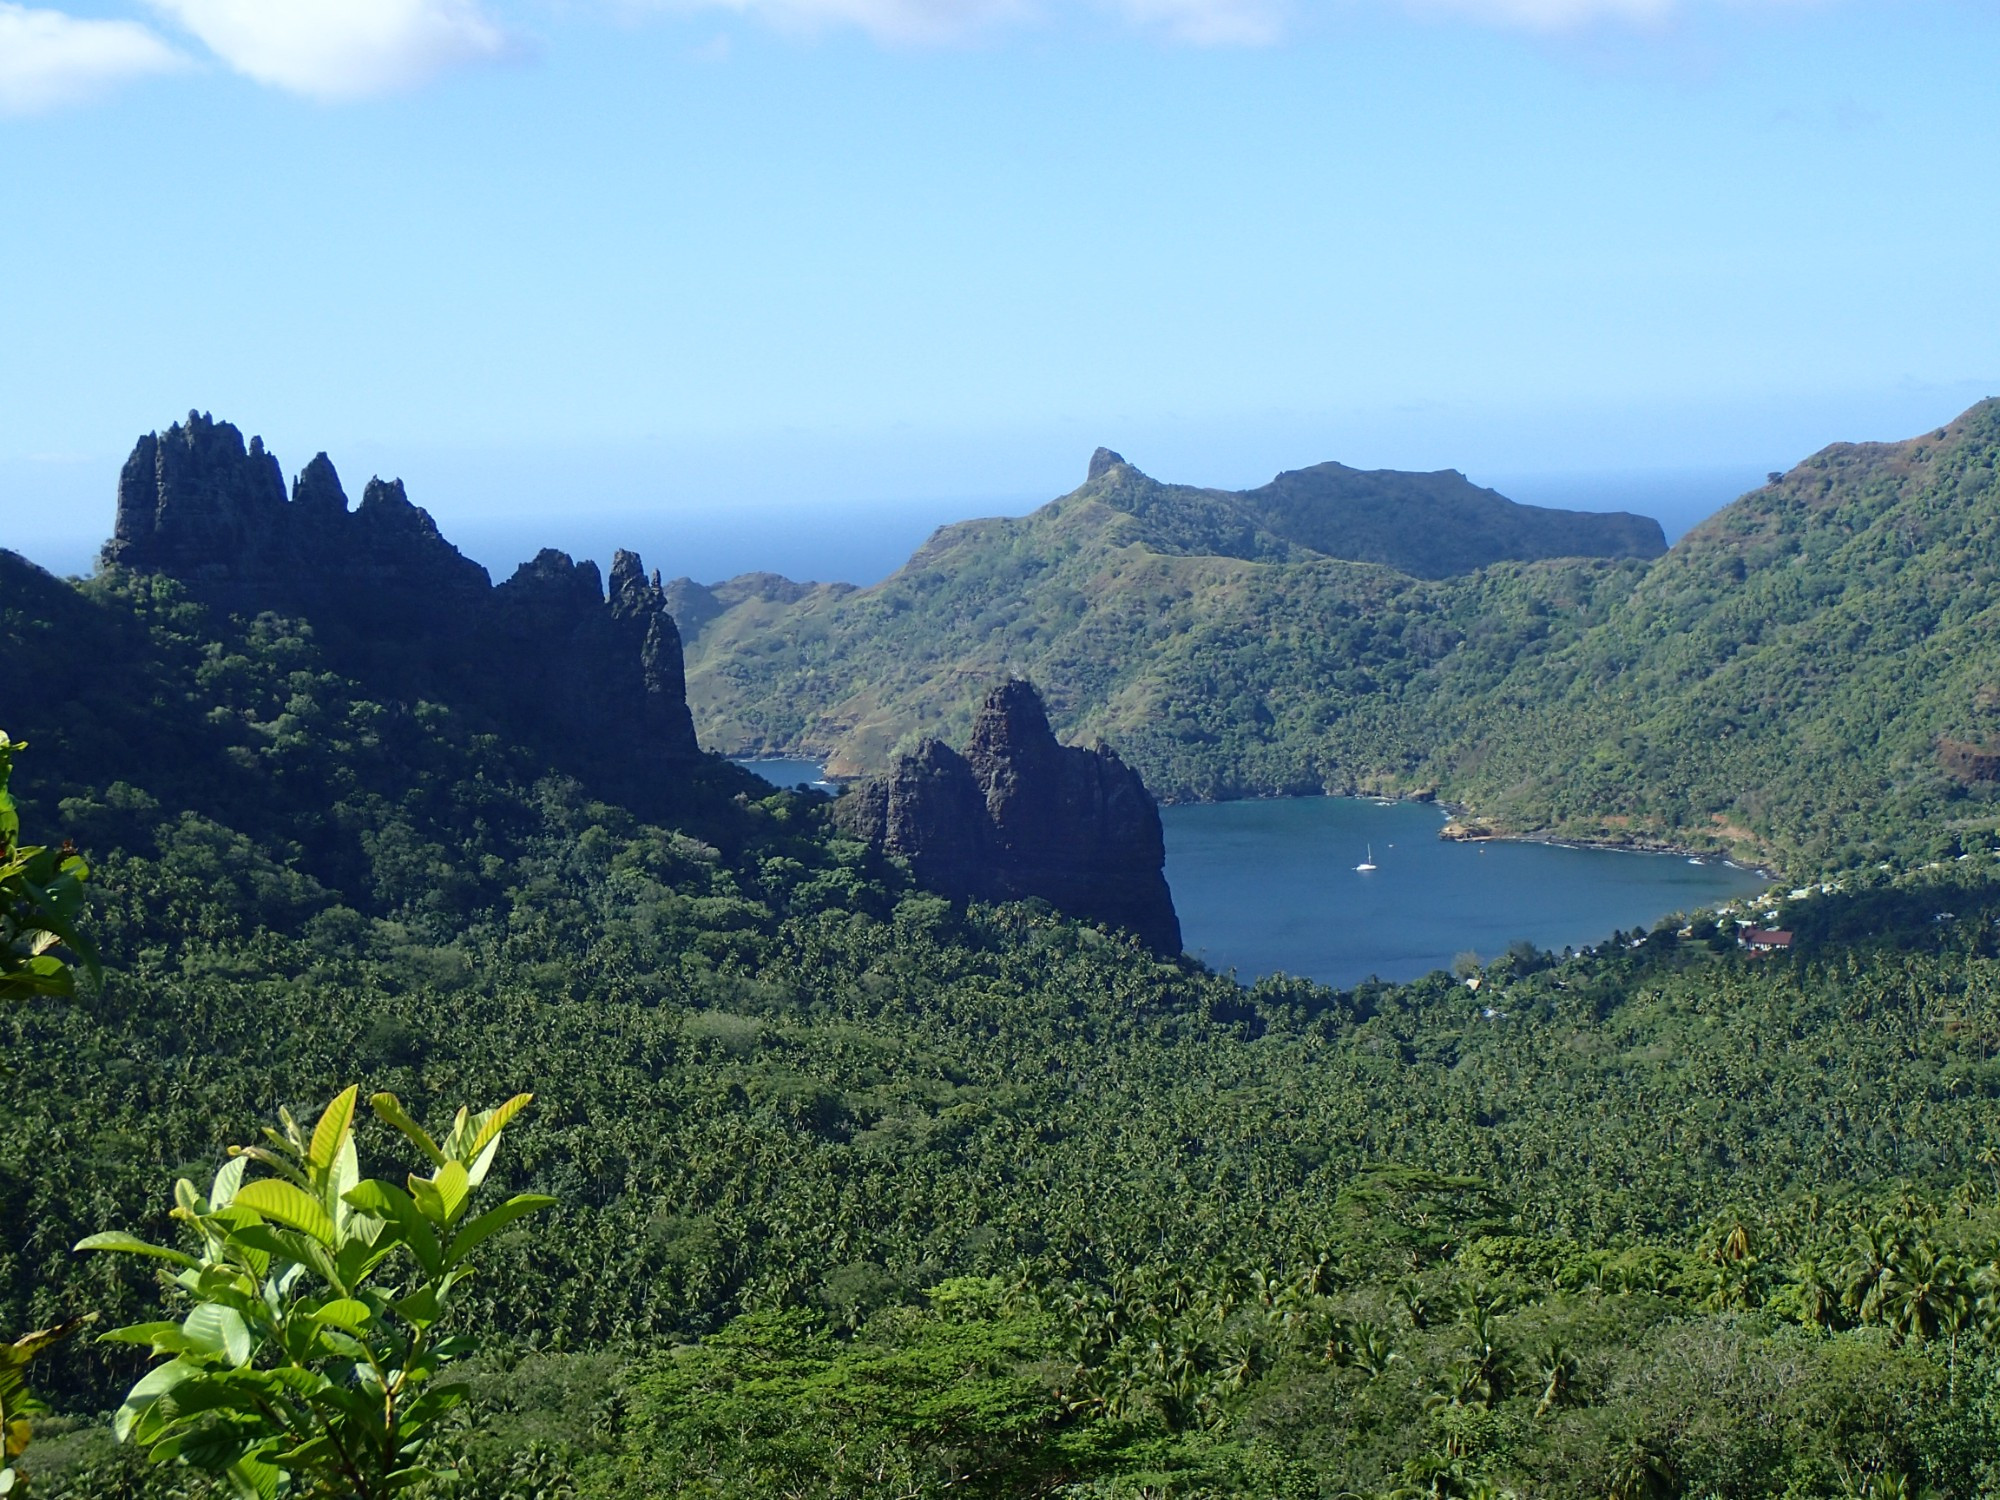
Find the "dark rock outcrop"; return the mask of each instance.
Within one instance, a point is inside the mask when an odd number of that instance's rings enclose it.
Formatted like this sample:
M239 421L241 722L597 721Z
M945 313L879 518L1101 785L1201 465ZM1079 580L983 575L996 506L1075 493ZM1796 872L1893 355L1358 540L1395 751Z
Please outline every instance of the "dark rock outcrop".
M423 608L400 627L427 632L461 624L456 612L474 606L491 588L485 569L443 539L428 514L408 501L401 481L372 480L352 511L331 460L319 453L298 476L288 502L277 459L253 436L247 447L235 426L191 411L186 423L140 438L120 475L113 536L101 552L104 564L180 578L207 600L230 607L295 609L329 606L345 618L395 618L409 605Z
M988 900L1044 899L1069 915L1128 928L1159 955L1179 953L1181 932L1164 874L1164 844L1158 809L1139 776L1106 747L1087 749L1058 744L1035 688L1018 679L995 688L987 697L963 754L932 738L895 762L887 776L860 785L835 804L835 818L848 832L909 861L919 880L938 893Z
M276 459L230 424L191 412L186 422L140 439L120 476L114 534L101 553L103 565L175 577L202 601L237 612L274 611L308 618L333 664L408 697L436 696L476 711L494 725L544 748L557 763L645 806L648 785L700 756L685 697L681 641L657 573L648 578L636 554L620 551L613 560L608 598L598 566L546 549L496 588L481 565L461 555L396 481L372 480L352 510L332 462L321 452L298 474L288 500Z

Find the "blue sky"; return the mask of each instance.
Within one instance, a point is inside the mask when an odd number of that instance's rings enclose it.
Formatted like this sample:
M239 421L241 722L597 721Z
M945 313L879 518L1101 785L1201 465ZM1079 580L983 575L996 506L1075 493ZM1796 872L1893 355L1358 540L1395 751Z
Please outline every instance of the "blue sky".
M198 406L262 434L292 471L324 447L357 493L371 471L401 475L450 532L563 539L621 525L687 548L697 577L769 560L791 572L836 572L832 527L918 539L931 523L1041 500L1072 486L1099 441L1162 477L1240 486L1313 461L1463 470L1522 498L1610 506L1644 494L1699 507L1833 439L1907 436L2000 389L1999 7L1946 0L311 0L75 0L61 8L0 2L0 543L72 567L107 527L115 469L134 436Z

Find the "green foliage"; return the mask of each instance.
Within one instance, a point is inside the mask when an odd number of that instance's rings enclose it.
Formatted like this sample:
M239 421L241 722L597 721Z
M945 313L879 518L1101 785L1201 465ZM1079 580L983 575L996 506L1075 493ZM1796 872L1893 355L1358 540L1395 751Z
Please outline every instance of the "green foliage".
M79 1331L93 1319L89 1315L27 1334L0 1348L0 1496L15 1493L21 1484L21 1476L14 1465L26 1450L32 1436L32 1418L46 1410L46 1406L27 1388L26 1369L34 1360Z
M153 1245L121 1230L88 1235L75 1248L156 1258L176 1268L171 1281L190 1308L180 1320L129 1325L104 1335L107 1341L143 1345L162 1361L132 1387L114 1416L113 1433L148 1448L154 1463L176 1462L223 1479L244 1500L284 1495L369 1500L407 1490L441 1472L432 1458L440 1419L464 1397L463 1385L433 1383L441 1368L476 1348L475 1336L443 1331L476 1250L496 1233L556 1200L524 1193L469 1219L470 1203L494 1162L502 1130L530 1101L524 1093L475 1116L461 1109L443 1143L435 1141L385 1092L371 1101L377 1115L408 1138L434 1170L409 1173L405 1185L361 1177L353 1130L357 1088L350 1087L330 1103L309 1135L285 1112L282 1132L266 1129L267 1144L234 1148L204 1197L185 1177L176 1184L174 1217L188 1229L194 1253ZM252 1161L271 1174L245 1180Z
M1991 1303L2000 1142L2000 891L1982 859L1892 878L1880 873L1781 906L1796 954L1752 961L1723 945L1634 934L1600 953L1512 954L1486 965L1477 997L1447 975L1343 991L1276 976L1249 988L1030 906L953 905L833 834L820 799L690 777L680 813L653 823L425 704L329 669L307 627L192 607L157 582L108 579L33 606L59 613L103 662L81 704L28 700L37 744L77 754L23 763L23 809L64 819L103 851L88 889L103 986L0 1014L9 1088L0 1100L0 1324L37 1328L94 1306L110 1323L159 1319L156 1267L196 1282L143 1342L230 1394L281 1369L288 1337L309 1345L311 1394L335 1415L358 1358L325 1353L339 1323L313 1319L351 1299L372 1318L360 1343L387 1367L419 1342L433 1354L458 1329L491 1334L452 1374L464 1400L417 1436L435 1500L754 1493L768 1480L806 1496L864 1487L1137 1497L1331 1496L1399 1491L1601 1499L1670 1482L1687 1495L1796 1500L1929 1486L1942 1497L1991 1491L2000 1429ZM411 1290L454 1273L440 1158L470 1142L402 1136L437 1197L328 1198L302 1159L311 1131L260 1146L267 1174L195 1197L183 1224L254 1343L232 1364L228 1321L198 1322L201 1265L67 1248L93 1229L120 1226L165 1249L176 1223L157 1185L210 1180L213 1143L344 1076L402 1100L365 1131L534 1088L541 1107L508 1129L517 1185L558 1204L474 1253L481 1275L449 1290L451 1327L413 1324ZM191 1462L146 1467L92 1413L113 1406L143 1373L133 1344L71 1341L35 1366L60 1414L37 1425L34 1478L42 1500L187 1500L246 1436L219 1405L206 1416L152 1403L127 1418ZM368 1220L419 1245L429 1229L439 1274L398 1247L343 1295L341 1236ZM54 651L21 600L0 594L0 670ZM268 1321L242 1289L303 1268Z
M665 1481L676 1494L722 1497L747 1494L1015 1496L1039 1492L1073 1463L1057 1439L1066 1417L1048 1372L1037 1368L1049 1345L1045 1323L1032 1309L1011 1310L993 1279L961 1278L934 1289L925 1308L898 1307L877 1315L850 1337L840 1338L812 1313L747 1313L712 1338L647 1361L629 1377L623 1454L609 1483L646 1494Z
M19 812L9 789L15 753L27 747L0 730L0 1004L39 995L66 996L74 993L74 973L60 950L67 949L96 973L97 955L78 927L89 869L71 845L57 849L21 844Z

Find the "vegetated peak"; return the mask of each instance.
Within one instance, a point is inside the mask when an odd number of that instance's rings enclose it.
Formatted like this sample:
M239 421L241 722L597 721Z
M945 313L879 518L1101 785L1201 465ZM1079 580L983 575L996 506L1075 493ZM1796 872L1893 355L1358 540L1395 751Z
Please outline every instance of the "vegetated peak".
M1139 521L1138 541L1156 550L1185 555L1218 555L1260 561L1299 561L1319 557L1378 564L1418 577L1445 578L1504 561L1530 561L1559 557L1656 557L1667 550L1659 523L1630 513L1565 511L1521 504L1470 482L1460 471L1358 470L1334 461L1280 473L1265 486L1238 492L1155 481L1108 449L1097 450L1086 483L1074 496L1097 500Z
M1944 425L1907 439L1885 442L1845 442L1828 445L1786 471L1772 473L1767 484L1747 493L1688 532L1675 553L1698 556L1718 549L1738 550L1754 542L1787 535L1797 537L1813 526L1833 522L1842 535L1882 523L1914 506L1922 513L1906 515L1914 541L1967 512L1967 507L1992 504L1992 457L2000 447L2000 398L1986 398Z

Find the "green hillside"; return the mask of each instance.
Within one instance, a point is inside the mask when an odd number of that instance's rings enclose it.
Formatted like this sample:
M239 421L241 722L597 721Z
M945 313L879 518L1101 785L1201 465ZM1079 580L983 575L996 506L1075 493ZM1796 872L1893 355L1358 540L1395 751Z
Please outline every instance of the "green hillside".
M1721 847L1813 870L1945 850L1992 833L1990 740L2000 708L1994 613L2000 405L1985 403L1930 435L1901 444L1834 446L1734 504L1659 558L1500 562L1445 578L1321 556L1205 492L1157 485L1122 465L1028 517L948 527L879 587L798 589L768 578L714 591L690 616L690 697L705 743L732 751L826 753L839 774L871 769L909 732L957 733L972 685L1009 670L1035 679L1064 731L1106 737L1169 799L1333 790L1438 791L1504 830Z
M1677 839L1727 824L1744 828L1811 870L1889 856L1935 855L1989 842L1995 826L1991 764L1979 761L2000 725L2000 401L1986 402L1935 432L1898 444L1834 445L1711 518L1659 561L1604 622L1560 650L1516 667L1499 691L1518 711L1452 720L1453 747L1439 759L1441 778L1513 825L1606 830L1606 813Z
M968 702L998 673L1029 675L1043 688L1060 726L1136 746L1135 729L1149 736L1138 761L1155 792L1174 799L1350 785L1405 765L1426 738L1420 727L1404 730L1403 701L1445 663L1492 674L1592 622L1637 579L1644 564L1631 558L1503 562L1461 578L1424 580L1387 566L1328 557L1259 527L1229 494L1161 485L1123 464L1025 518L970 522L942 529L900 572L877 587L801 586L764 574L705 589L682 582L671 596L688 643L689 697L706 744L736 753L807 750L831 756L838 774L876 768L897 740L916 730L961 735Z
M77 588L9 562L0 655L27 837L77 836L89 850L104 985L0 1013L0 1326L33 1329L87 1309L107 1326L185 1310L142 1263L69 1250L104 1228L172 1240L172 1179L205 1177L283 1104L305 1118L346 1082L395 1091L420 1118L532 1088L497 1175L560 1206L495 1238L456 1326L487 1338L452 1445L458 1474L411 1491L429 1500L646 1500L669 1496L1308 1497L1446 1495L1789 1497L1991 1492L2000 1421L2000 1183L1995 1183L2000 887L1968 863L1786 904L1798 954L1755 962L1706 921L1559 957L1522 948L1485 965L1476 997L1454 976L1336 991L1276 977L1250 989L1033 906L952 906L828 830L823 799L762 792L720 765L694 770L668 822L644 822L485 727L332 668L302 620L220 615L166 582L115 576ZM144 1366L141 1350L76 1339L33 1367L53 1405L22 1462L43 1500L189 1500L225 1493L199 1473L200 1445L156 1469L113 1441L101 1414ZM366 1121L365 1158L394 1144Z

